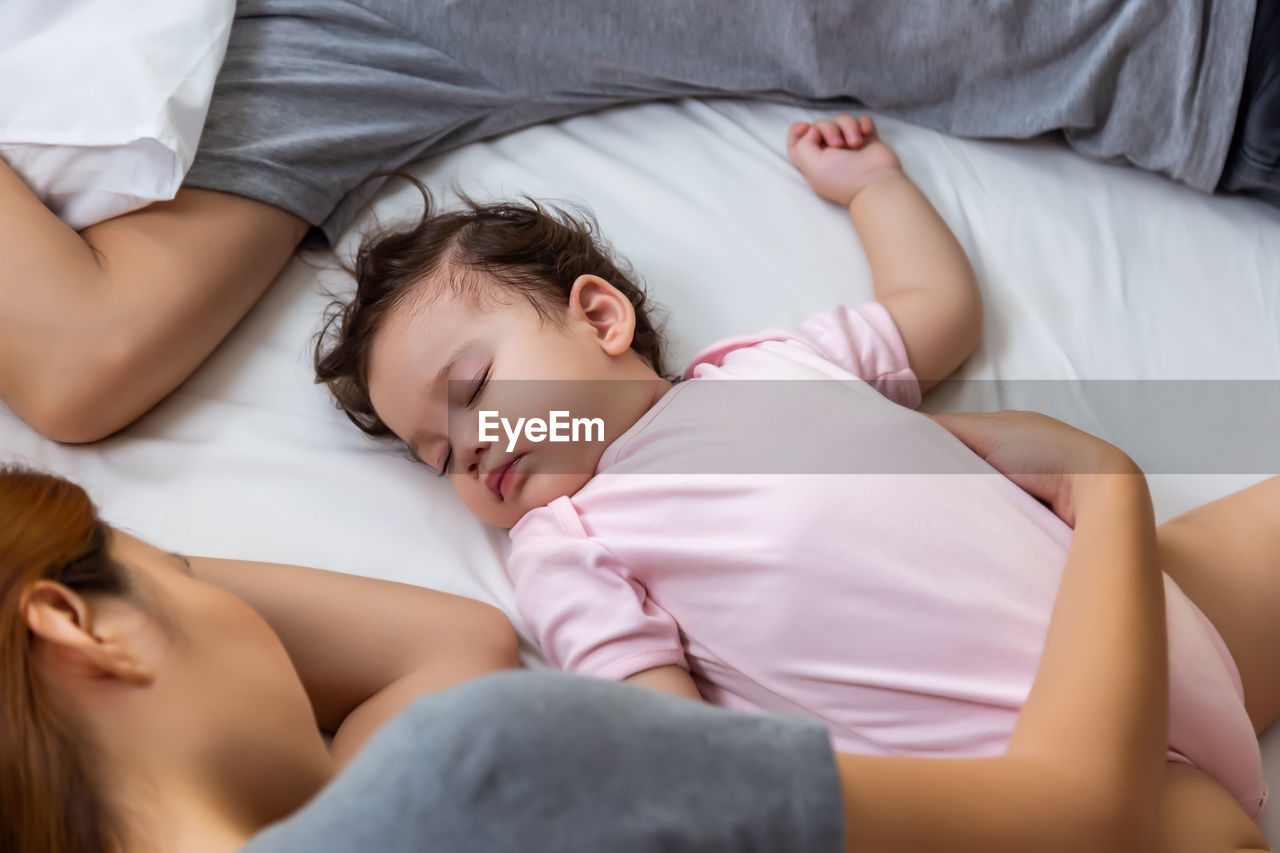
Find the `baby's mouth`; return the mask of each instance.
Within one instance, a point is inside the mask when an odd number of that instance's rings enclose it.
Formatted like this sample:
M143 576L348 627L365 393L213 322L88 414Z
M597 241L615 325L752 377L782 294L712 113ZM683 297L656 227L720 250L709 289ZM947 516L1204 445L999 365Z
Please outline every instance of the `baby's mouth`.
M485 479L487 487L501 500L505 500L515 485L516 478L519 474L518 465L524 457L523 453L512 460L487 474Z

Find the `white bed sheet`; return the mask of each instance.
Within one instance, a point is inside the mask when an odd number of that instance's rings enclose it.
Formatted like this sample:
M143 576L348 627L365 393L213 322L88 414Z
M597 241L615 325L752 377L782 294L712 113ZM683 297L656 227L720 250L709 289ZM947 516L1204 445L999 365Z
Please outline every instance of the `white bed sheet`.
M1280 371L1280 213L1250 200L1209 197L1137 170L1087 161L1053 140L1011 143L963 141L883 118L881 132L966 247L980 276L987 310L982 345L959 374L970 379L1277 379ZM486 529L455 501L447 484L410 463L398 448L373 444L354 429L312 381L310 350L329 291L348 294L353 286L332 255L315 253L295 259L254 311L190 381L132 428L93 447L65 447L43 440L0 407L0 459L20 459L69 475L88 487L110 520L166 547L192 553L291 562L417 583L490 601L517 618L501 562L505 533ZM452 182L481 197L524 194L588 204L615 246L637 269L668 313L676 363L716 337L797 320L840 301L862 301L872 293L865 257L843 211L815 197L786 158L782 140L791 121L816 115L805 109L756 102L691 100L618 109L526 130L422 162L411 170L444 198ZM1152 476L1152 490L1160 520L1260 479L1260 473ZM380 194L372 210L384 222L415 214L417 192L401 181ZM1280 735L1263 740L1271 785L1280 785ZM346 233L337 250L349 258L370 215ZM1280 819L1274 806L1262 823L1273 843L1280 847ZM925 404L932 411L974 401L954 395ZM527 646L525 661L538 665L537 651Z

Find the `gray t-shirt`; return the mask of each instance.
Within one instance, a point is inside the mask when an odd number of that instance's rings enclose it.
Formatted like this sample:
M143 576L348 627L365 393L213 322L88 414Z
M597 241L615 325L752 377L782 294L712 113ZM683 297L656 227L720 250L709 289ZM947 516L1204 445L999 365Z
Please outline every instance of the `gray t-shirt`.
M916 123L961 136L1025 138L1060 129L1070 144L1090 156L1127 161L1210 192L1218 183L1231 138L1246 65L1255 0L1053 0L857 2L846 0L574 0L430 2L411 0L239 0L234 28L188 185L249 196L291 210L334 237L381 181L360 185L371 173L519 127L628 102L688 96L748 96L834 108L850 99Z
M843 839L842 799L828 733L819 724L799 718L757 716L715 708L637 687L548 672L509 672L481 678L443 693L422 697L380 730L339 776L298 813L258 834L241 853L592 853L743 853L747 851L838 853Z

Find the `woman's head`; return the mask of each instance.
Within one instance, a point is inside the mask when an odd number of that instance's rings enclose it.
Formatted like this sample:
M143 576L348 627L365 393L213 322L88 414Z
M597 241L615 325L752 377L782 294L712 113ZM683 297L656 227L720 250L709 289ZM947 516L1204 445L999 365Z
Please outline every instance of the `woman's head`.
M632 425L667 386L660 336L649 316L645 294L593 238L594 224L537 203L480 204L466 199L460 211L432 215L429 208L417 225L364 244L356 263L357 292L352 302L336 305L316 346L317 379L329 386L342 409L366 434L402 439L418 459L447 475L467 506L484 521L509 528L527 510L574 491L589 479L605 446ZM591 432L592 439L557 443L512 437L500 426L483 435L481 411L495 412L513 428L519 418L548 420L552 412L566 412L569 419L599 420L604 427Z
M33 643L25 612L42 587L58 584L77 594L129 595L130 585L124 568L107 553L109 532L82 489L63 480L22 471L0 468L0 667L2 671L4 716L0 731L0 848L8 850L103 850L102 839L117 835L116 818L101 793L101 780L94 777L90 747L71 720L54 710L33 660Z
M318 733L311 741L295 732L314 725L309 703L279 641L257 614L237 599L191 577L185 561L107 526L82 488L60 478L19 468L0 467L0 662L4 675L0 748L0 849L72 852L111 849L127 843L143 822L150 832L179 833L174 796L208 796L266 773L286 775L324 751Z

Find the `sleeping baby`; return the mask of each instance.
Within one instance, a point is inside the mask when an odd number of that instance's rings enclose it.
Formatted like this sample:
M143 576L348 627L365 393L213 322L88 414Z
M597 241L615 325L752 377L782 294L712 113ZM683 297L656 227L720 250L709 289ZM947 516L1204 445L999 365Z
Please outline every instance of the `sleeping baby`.
M404 441L416 457L448 478L465 505L481 520L510 530L509 570L521 614L553 664L573 672L638 683L741 710L807 714L826 723L838 750L871 754L972 757L1002 754L1037 670L1072 529L918 409L922 394L955 370L978 344L982 310L975 274L958 242L867 117L839 116L790 128L787 152L817 194L848 209L871 266L875 300L855 307L838 306L800 324L717 341L671 376L645 293L596 238L592 224L541 203L466 203L458 212L427 212L418 225L365 244L357 260L358 293L334 312L317 351L318 374L361 430ZM1258 745L1231 654L1212 623L1166 574L1171 696L1169 758L1209 772L1255 817L1266 797Z

